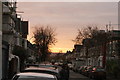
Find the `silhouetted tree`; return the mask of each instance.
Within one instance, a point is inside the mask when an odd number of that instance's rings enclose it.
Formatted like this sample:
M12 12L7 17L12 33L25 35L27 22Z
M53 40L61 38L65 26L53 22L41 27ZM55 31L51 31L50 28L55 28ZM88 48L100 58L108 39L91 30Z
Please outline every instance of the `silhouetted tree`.
M32 34L34 34L33 38L34 36L34 41L37 46L37 51L41 57L41 60L44 61L46 60L44 59L46 59L49 52L49 49L50 45L57 43L56 42L56 37L55 39L56 34L55 36L55 30L52 28L48 26L47 27L41 26L37 26L35 29L34 33Z
M94 34L98 32L98 28L96 27L87 26L89 27L82 29L78 29L78 33L76 37L73 41L74 42L76 43L74 44L82 44L83 40L89 38L89 39L93 37Z

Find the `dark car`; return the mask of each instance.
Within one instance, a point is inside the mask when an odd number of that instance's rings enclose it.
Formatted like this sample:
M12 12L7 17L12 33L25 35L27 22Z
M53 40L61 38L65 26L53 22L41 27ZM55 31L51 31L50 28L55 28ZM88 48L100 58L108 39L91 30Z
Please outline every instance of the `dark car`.
M87 71L87 66L83 66L83 68L81 70L81 74L85 75L86 69Z
M26 67L39 67L39 64L27 64Z
M88 75L92 72L92 68L93 70L94 66L87 66L84 72L85 77L86 76L90 76Z
M82 73L82 71L84 68L84 66L80 66L78 70L79 73Z
M43 68L56 69L58 68L58 66L49 64L40 64L39 67Z
M106 72L104 68L100 67L93 67L92 71L89 73L89 77L95 79L100 80L98 79L102 80L100 79L106 79Z

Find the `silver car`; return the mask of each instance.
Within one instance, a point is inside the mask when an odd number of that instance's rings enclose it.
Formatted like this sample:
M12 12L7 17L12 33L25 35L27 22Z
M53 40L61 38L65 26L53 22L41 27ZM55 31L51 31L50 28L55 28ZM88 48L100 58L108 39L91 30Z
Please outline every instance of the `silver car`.
M31 72L44 73L54 75L59 79L61 78L60 73L59 74L60 70L60 69L47 68L42 68L44 67L40 68L42 67L28 67L30 68L26 68L23 72Z
M12 79L13 80L57 80L56 76L49 74L44 73L40 73L28 72L22 72L24 73L19 73L15 75Z

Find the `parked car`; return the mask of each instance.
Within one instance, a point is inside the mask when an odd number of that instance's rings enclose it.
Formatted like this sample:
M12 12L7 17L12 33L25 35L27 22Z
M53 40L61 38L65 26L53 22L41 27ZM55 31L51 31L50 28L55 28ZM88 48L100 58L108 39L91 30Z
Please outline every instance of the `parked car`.
M81 70L81 74L85 75L86 69L87 71L87 66L83 66Z
M87 66L84 72L85 77L86 76L90 76L88 75L92 72L92 68L93 70L94 66Z
M39 67L39 64L27 64L26 67Z
M19 73L15 75L12 79L13 80L57 80L56 76L54 75L44 73L40 73L28 72L22 72L24 73Z
M31 72L44 73L51 74L57 76L57 78L60 78L60 74L58 69L54 69L46 68L34 67L28 67L30 68L26 68L23 72Z
M80 66L78 69L78 71L81 75L84 68L84 66Z
M39 67L52 69L57 69L58 67L59 66L48 64L40 64Z
M91 78L98 79L96 80L101 79L106 79L106 72L104 68L100 67L93 67L92 71L89 73L89 77Z
M62 67L60 66L48 64L41 64L40 63L39 68L46 68L50 70L52 70L58 73L61 71Z

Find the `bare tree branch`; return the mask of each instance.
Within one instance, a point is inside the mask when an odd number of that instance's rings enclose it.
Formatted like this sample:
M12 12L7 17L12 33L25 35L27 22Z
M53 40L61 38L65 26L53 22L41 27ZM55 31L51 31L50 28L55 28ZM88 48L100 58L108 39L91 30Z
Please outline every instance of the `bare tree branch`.
M38 53L42 56L43 60L44 61L47 56L47 54L49 51L49 47L50 45L54 45L57 41L55 37L56 36L55 31L54 29L48 26L44 27L45 26L39 26L35 27L35 30L33 34L34 34L33 38L34 36L34 42L38 47L37 46L38 50Z

